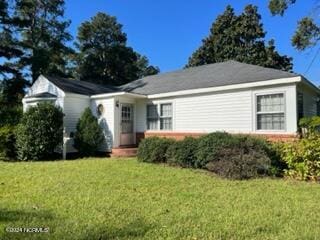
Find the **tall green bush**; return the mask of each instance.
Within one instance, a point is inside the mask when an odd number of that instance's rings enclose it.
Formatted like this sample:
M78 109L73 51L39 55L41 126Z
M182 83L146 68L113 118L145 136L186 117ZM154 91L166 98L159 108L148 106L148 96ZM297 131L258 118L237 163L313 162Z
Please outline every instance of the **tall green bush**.
M54 153L57 148L62 146L63 136L63 113L61 108L57 107L52 104L48 103L39 103L37 106L29 108L24 114L19 125L17 129L17 140L18 160L42 160L51 159L54 155Z
M97 152L104 141L105 139L103 133L103 131L99 125L98 122L97 118L93 115L90 109L91 108L86 108L79 120L76 127L76 131L74 137L74 146L78 151L81 156L91 156L97 153Z
M0 160L6 160L4 161L15 160L16 158L16 144L15 127L7 125L7 126L0 127Z

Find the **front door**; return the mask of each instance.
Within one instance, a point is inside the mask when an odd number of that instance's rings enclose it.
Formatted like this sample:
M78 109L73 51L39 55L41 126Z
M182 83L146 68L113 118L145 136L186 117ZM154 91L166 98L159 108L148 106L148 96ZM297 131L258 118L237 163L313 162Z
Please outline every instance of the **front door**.
M134 144L134 120L133 105L131 104L121 104L121 122L120 131L121 129L120 138L120 145L123 146L130 145Z

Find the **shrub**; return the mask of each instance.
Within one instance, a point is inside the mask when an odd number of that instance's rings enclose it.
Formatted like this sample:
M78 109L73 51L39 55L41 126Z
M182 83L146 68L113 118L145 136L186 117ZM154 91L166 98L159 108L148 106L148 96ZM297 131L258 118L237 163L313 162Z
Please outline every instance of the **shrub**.
M288 164L288 169L284 171L287 176L301 180L309 180L320 181L320 136L316 135L310 136L312 137L302 139L298 141L290 143L286 143L283 148L282 155L283 159Z
M275 142L273 143L269 143L267 148L266 151L271 161L270 175L276 176L279 177L283 177L284 171L288 168L287 164L284 160L282 156L284 147L286 143L282 142Z
M7 160L5 161L11 160L15 160L16 158L16 146L15 128L12 126L4 126L0 128L0 160Z
M243 179L248 179L256 177L263 175L267 175L268 173L269 158L262 152L254 150L250 151L251 152L244 153L243 149L239 148L230 148L228 149L223 149L220 153L217 161L209 162L206 167L210 171L212 171L221 176L226 178L242 180Z
M97 152L104 141L105 139L101 127L99 126L97 118L93 115L90 109L91 108L86 108L82 115L78 121L76 128L76 131L74 137L74 146L78 151L81 156L91 156L97 153Z
M186 137L184 140L180 141L176 141L174 144L170 145L167 151L167 160L169 164L182 166L183 167L195 167L196 157L196 153L198 146L198 139L197 139L190 137Z
M166 138L152 137L150 137L142 140L139 145L138 152L137 156L139 161L153 163L162 163L167 162L167 151L169 147L175 143L175 140Z
M308 135L313 135L319 133L320 123L320 117L318 116L314 116L312 117L305 117L301 119L300 119L299 123L299 127L300 127L302 131L302 135L306 137L310 136Z
M52 158L54 152L56 148L62 145L63 135L63 113L61 108L55 106L49 103L41 103L34 107L29 108L27 112L25 112L17 129L17 140L18 160L42 160Z
M231 137L235 138L234 139L233 144L228 146L222 147L215 151L215 158L211 160L206 164L206 168L210 171L212 171L219 175L223 177L235 179L247 179L259 176L268 174L271 166L271 161L266 150L267 144L264 140L261 139L243 135L236 135Z
M1 105L0 112L0 127L4 126L8 126L8 125L12 126L16 126L19 122L22 117L23 113L22 110L22 106L11 106Z
M227 133L223 132L216 132L203 136L199 138L198 148L196 154L195 168L204 168L209 161L214 161L212 160L217 159L217 155L220 149L223 148L227 148L232 145L236 144L237 140L231 135Z

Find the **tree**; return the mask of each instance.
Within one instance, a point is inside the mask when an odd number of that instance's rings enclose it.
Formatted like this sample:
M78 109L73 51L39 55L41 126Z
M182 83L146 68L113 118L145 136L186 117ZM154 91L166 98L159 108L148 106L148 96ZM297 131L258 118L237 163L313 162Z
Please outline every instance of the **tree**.
M78 151L81 156L91 156L95 154L99 149L99 148L105 140L102 129L101 128L98 123L97 119L92 113L90 109L91 108L86 108L79 120L76 127L76 130L74 138L74 146Z
M90 81L96 83L114 85L121 85L137 79L144 76L158 73L159 69L149 65L147 58L140 55L131 48L127 46L127 36L122 30L122 25L118 23L116 18L103 13L99 13L89 21L82 23L78 30L77 43L77 48L79 49L78 66L78 74L81 80Z
M0 58L5 58L3 59L10 60L22 56L23 52L21 50L18 46L17 39L13 37L14 29L17 25L19 23L15 21L9 14L9 5L7 0L1 0L0 5ZM17 74L18 70L11 64L10 65L7 61L3 61L0 65L0 70L1 78L8 78L7 74Z
M21 71L16 63L16 59L22 57L23 53L21 48L19 45L19 41L16 35L16 31L17 27L22 26L23 22L19 19L17 19L12 16L9 1L5 0L0 0L0 57L2 60L0 63L0 127L6 125L13 125L17 124L22 114L21 104L21 100L24 94L24 90L26 86L26 81L23 79Z
M22 118L21 122L18 126L17 133L17 140L18 160L44 160L51 159L57 147L61 147L63 138L63 113L61 108L57 107L52 104L48 103L39 103L36 107L32 107L27 110L24 114Z
M19 64L34 82L40 74L46 74L66 77L68 74L68 58L73 52L73 50L65 44L72 39L72 36L66 31L71 22L63 19L64 15L64 0L16 0L15 11L14 15L16 19L20 19L24 24L19 28L20 38L20 44L23 50L24 54L20 59Z
M300 50L304 50L308 48L316 45L320 40L320 27L317 23L314 17L309 16L301 19L298 23L297 28L292 38L292 44L296 49ZM269 8L273 16L277 15L284 16L285 12L292 4L296 3L296 0L269 0ZM320 1L315 1L315 9L319 9L320 5Z
M266 34L261 23L261 17L258 13L258 8L252 5L245 6L245 8L243 13L238 16L234 13L234 9L230 6L228 6L223 14L217 17L210 30L210 35L203 40L203 44L192 54L186 67L196 66L230 60L235 60L246 63L279 69L288 71L292 70L292 59L284 55L284 56L281 55L276 51L273 39L266 46L264 38Z

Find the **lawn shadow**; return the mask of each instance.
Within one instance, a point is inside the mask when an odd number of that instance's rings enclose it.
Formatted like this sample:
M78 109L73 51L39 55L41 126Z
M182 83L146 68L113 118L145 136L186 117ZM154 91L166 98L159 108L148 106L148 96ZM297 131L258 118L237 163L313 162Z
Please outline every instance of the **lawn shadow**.
M114 227L107 224L104 226L101 225L92 229L90 229L86 230L84 234L80 239L82 240L93 239L102 240L123 239L123 240L130 239L140 239L144 237L146 233L154 227L143 219L139 218L125 225L117 227Z
M55 219L54 215L50 211L38 210L31 211L19 210L14 210L0 209L0 223L5 228L0 230L0 239L42 239L48 239L48 233L36 233L14 232L9 232L14 228L40 228L49 227L48 221L51 221Z
M0 209L0 222L12 222L25 220L34 219L47 220L51 220L55 217L48 211L42 211L44 210L39 211L35 210L35 211L13 210Z

